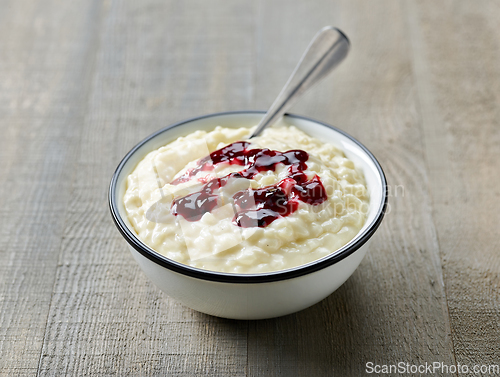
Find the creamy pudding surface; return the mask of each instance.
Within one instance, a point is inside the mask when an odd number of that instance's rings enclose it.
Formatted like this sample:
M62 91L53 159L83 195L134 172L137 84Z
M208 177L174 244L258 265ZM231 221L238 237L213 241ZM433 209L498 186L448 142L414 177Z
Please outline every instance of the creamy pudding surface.
M128 177L126 190L123 200L128 218L139 238L147 245L166 257L181 263L201 269L231 273L260 273L287 269L308 263L332 253L352 240L364 225L369 206L369 196L362 171L336 147L309 136L293 126L281 125L266 129L259 137L248 140L253 129L216 127L212 132L196 131L147 154Z

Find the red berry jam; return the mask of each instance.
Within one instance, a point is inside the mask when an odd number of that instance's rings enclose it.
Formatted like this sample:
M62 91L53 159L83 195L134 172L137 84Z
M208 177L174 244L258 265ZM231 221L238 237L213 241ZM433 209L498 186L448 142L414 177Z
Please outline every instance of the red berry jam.
M236 225L244 228L253 227L265 227L280 217L285 217L296 211L299 205L299 200L311 205L319 205L327 199L326 192L318 175L309 180L304 172L309 155L304 150L292 150L285 152L281 152L268 149L248 149L250 142L239 141L213 152L208 156L199 160L196 167L188 170L180 177L170 183L174 185L191 180L196 174L202 171L212 171L215 165L224 164L244 166L243 170L210 180L198 191L180 198L175 199L172 204L171 212L175 215L182 215L187 221L198 221L206 212L210 212L218 206L218 189L225 186L230 179L246 178L250 179L260 172L269 171L274 171L279 163L288 166L288 176L277 184L257 189L249 189L233 194L233 200L236 213L233 221ZM205 182L202 177L200 181Z

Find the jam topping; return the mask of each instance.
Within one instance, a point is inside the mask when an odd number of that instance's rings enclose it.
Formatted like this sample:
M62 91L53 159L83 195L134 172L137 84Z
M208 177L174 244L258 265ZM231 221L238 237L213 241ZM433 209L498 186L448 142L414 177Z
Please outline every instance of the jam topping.
M268 149L248 149L249 142L239 141L213 152L208 156L199 160L196 167L189 169L181 176L170 183L176 185L190 180L201 171L212 171L215 165L222 164L245 166L243 170L210 180L198 191L174 200L172 204L171 212L175 215L182 215L187 221L198 221L206 212L210 212L219 205L217 191L228 183L230 179L244 178L251 179L259 173L267 171L275 171L278 164L288 165L288 176L277 184L257 189L249 189L238 192L232 196L236 213L233 219L234 224L243 228L254 227L265 227L278 218L287 216L296 211L299 205L299 200L311 205L318 205L324 202L328 197L319 177L315 175L310 181L304 172L309 155L304 150L292 150L285 152L281 152ZM198 181L207 182L203 177Z
M231 165L237 165L244 166L248 164L249 159L251 156L246 149L250 143L241 141L230 144L227 146L213 152L209 155L199 160L197 165L195 168L189 169L181 176L171 182L172 185L176 185L188 181L199 172L204 171L212 171L215 165L222 163L227 163Z

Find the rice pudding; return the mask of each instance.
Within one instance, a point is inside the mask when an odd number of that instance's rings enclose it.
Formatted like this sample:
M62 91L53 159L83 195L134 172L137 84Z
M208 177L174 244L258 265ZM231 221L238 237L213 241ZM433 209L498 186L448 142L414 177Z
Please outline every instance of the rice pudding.
M197 131L151 152L142 160L128 177L126 191L123 199L128 218L140 239L147 245L168 258L197 268L232 273L259 273L287 269L310 262L330 254L351 241L364 225L369 205L368 192L362 171L336 147L311 137L294 127L285 125L266 129L260 136L247 140L253 129L216 127L212 132Z

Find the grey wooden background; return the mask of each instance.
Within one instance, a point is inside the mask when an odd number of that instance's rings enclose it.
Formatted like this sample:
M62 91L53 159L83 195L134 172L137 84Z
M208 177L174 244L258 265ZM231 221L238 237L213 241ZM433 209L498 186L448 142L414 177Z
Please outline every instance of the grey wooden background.
M500 186L500 3L493 1L334 0L254 1L232 0L48 1L2 0L0 8L0 376L116 375L121 376L364 376L366 362L390 363L500 364L500 257L499 252ZM121 157L136 143L155 130L181 119L212 112L242 109L266 109L281 88L310 39L321 26L335 24L349 34L353 46L350 56L332 75L304 97L292 111L337 125L361 140L374 152L385 169L391 189L390 211L375 238L372 249L353 276L331 296L307 310L278 319L258 321L230 321L197 313L173 301L151 284L137 267L111 220L106 201L108 182Z

